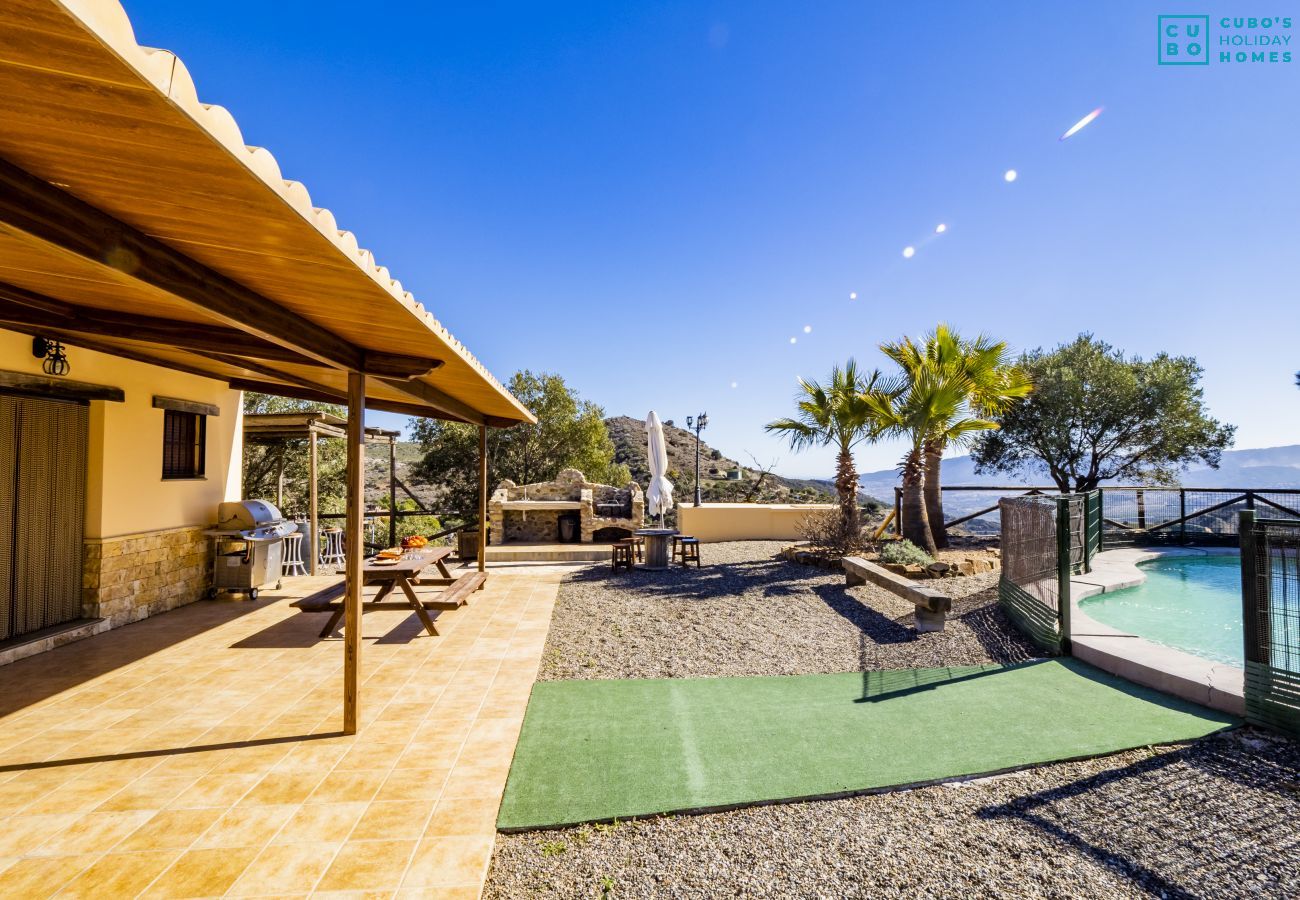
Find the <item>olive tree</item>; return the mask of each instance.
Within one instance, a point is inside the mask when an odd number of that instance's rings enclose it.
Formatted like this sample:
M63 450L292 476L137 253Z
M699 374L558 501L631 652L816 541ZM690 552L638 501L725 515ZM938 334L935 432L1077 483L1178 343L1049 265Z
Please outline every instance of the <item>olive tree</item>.
M1203 370L1194 358L1161 353L1147 360L1123 352L1087 333L1074 340L1051 351L1039 349L1023 355L1018 365L1036 386L1028 398L999 416L1000 429L983 434L976 443L972 455L977 472L1015 474L1045 470L1062 492L1091 490L1104 481L1163 484L1175 482L1178 473L1195 461L1217 469L1223 450L1231 446L1235 429L1208 415L1200 383Z

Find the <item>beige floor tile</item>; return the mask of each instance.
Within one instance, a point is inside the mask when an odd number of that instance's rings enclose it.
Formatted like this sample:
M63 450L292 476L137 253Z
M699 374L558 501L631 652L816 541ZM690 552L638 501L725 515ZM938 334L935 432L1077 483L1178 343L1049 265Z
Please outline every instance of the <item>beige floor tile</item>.
M239 801L241 805L278 805L304 802L326 776L325 772L317 771L306 772L270 772Z
M60 893L60 897L84 898L91 900L114 897L133 897L139 894L181 854L174 851L140 853L111 853L101 857L83 873L67 885Z
M315 841L310 843L292 844L273 844L263 849L230 890L229 896L284 896L309 892L331 864L342 843Z
M351 836L352 840L407 839L417 839L421 837L426 823L434 808L433 800L418 801L371 802Z
M238 806L225 812L195 843L195 848L261 846L269 842L289 820L299 807L291 805L279 806Z
M174 849L180 850L190 847L226 810L218 808L170 809L157 812L114 848L118 852Z
M316 841L341 842L347 839L368 807L366 802L345 802L341 803L309 803L302 805L279 833L273 838L273 843L295 843Z
M403 888L441 887L481 885L492 853L493 836L462 836L432 837L421 841L402 884Z
M426 837L489 835L494 832L500 803L491 799L446 797L439 801L426 833Z
M400 885L408 862L418 842L413 841L350 841L343 846L317 887L320 891L341 890L372 890L386 888L395 890Z
M388 777L387 771L336 771L329 774L313 792L309 798L309 802L350 802L371 800Z
M75 814L56 814L35 816L16 816L5 820L0 828L0 856L22 856L31 852L51 838L77 821L81 817Z
M221 848L194 850L184 853L148 887L142 896L176 898L218 897L226 893L260 851L254 848Z
M142 809L161 809L177 798L181 793L194 784L196 778L189 776L144 776L135 780L100 804L95 810L103 812Z
M172 808L227 807L236 803L262 779L257 774L240 774L224 773L201 776L188 788L166 805Z
M95 862L97 855L80 855L60 857L33 857L19 860L0 873L0 896L16 898L49 897Z
M437 800L441 795L442 789L451 771L450 766L434 768L420 768L398 767L386 780L375 797L375 801L416 800Z
M89 847L104 851L113 850L120 841L135 831L151 817L152 813L145 809L113 812L91 812L81 817L55 834L33 851L33 855L66 856L83 852Z

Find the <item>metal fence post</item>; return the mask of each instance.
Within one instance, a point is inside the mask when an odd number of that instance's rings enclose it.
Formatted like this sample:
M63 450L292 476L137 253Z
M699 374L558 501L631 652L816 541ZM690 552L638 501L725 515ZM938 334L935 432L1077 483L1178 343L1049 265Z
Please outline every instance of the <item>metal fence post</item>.
M1104 552L1104 536L1105 526L1104 503L1104 489L1099 487L1097 491L1098 540L1097 549L1098 553Z
M1186 492L1184 488L1179 488L1180 513L1180 543L1184 545L1187 543L1186 524L1186 519L1187 515L1186 508Z
M1072 572L1070 556L1071 538L1069 497L1057 498L1056 532L1058 580L1058 626L1060 630L1060 646L1062 655L1070 655L1070 638L1071 604L1070 580Z

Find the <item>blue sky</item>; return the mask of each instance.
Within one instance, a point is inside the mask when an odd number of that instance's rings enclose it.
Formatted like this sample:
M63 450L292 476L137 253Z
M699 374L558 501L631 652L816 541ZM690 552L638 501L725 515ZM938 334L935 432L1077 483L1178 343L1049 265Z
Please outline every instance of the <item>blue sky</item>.
M504 381L515 368L557 371L609 413L677 419L707 409L710 442L743 461L749 452L790 475L830 475L830 452L793 454L761 428L790 410L796 376L821 377L848 355L875 367L879 341L922 332L941 320L1027 348L1059 343L1086 329L1133 353L1189 353L1202 361L1211 412L1238 425L1239 448L1299 443L1300 187L1295 161L1300 139L1300 51L1292 64L1156 66L1156 14L1171 10L1149 3L717 2L470 4L125 0L140 41L180 53L206 101L230 108L249 142L271 148L287 176L299 180ZM862 471L892 466L901 448L886 443L858 453ZM1067 142L1056 138L1096 106L1105 113ZM1222 4L1195 9L1217 17L1235 11Z

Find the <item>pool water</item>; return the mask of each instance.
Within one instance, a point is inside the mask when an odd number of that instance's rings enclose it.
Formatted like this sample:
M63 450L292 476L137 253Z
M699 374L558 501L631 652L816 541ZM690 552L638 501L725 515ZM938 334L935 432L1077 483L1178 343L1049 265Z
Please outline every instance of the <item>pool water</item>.
M1140 585L1082 600L1079 605L1082 611L1099 622L1160 644L1215 661L1237 666L1244 664L1240 560L1235 556L1165 557L1141 564L1146 580Z

